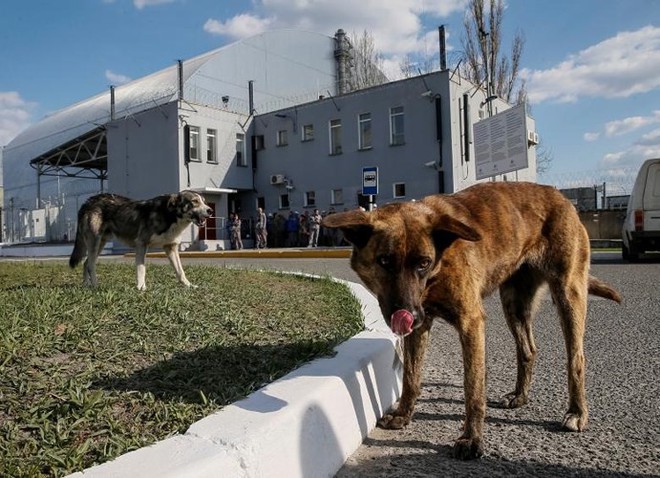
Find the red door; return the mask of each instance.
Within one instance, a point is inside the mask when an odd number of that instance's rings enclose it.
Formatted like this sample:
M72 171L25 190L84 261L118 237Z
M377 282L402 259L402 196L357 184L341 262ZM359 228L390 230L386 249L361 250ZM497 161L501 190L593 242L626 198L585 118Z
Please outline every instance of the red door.
M212 210L211 216L207 220L204 226L200 227L199 236L200 240L216 240L216 212L215 203L207 202L208 205Z

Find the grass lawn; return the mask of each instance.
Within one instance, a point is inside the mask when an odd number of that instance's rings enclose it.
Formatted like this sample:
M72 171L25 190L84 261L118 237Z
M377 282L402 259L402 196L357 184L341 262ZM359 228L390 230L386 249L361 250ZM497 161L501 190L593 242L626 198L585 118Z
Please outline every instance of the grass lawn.
M186 266L186 274L198 288L188 289L177 284L170 265L148 265L148 291L136 291L134 265L101 262L98 269L100 288L92 290L81 287L81 269L72 271L62 262L0 262L0 476L61 476L109 460L121 454L186 431L190 424L284 375L310 359L331 354L334 346L363 329L360 305L347 288L328 279L313 279L267 272L243 271L207 266Z

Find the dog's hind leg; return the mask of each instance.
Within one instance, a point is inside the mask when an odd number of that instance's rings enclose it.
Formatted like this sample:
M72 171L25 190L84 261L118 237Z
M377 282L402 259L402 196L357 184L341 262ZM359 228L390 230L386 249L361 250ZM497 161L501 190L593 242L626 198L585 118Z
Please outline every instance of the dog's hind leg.
M178 244L169 244L162 246L165 252L170 263L174 269L178 280L180 283L190 288L192 285L188 280L183 269L182 265L178 251Z
M537 298L540 294L539 290L545 281L539 273L533 270L529 266L523 265L513 276L500 286L500 296L506 320L515 340L516 345L517 375L515 390L505 395L497 402L491 405L501 408L516 408L528 403L534 365L537 353L537 349L534 339L532 327Z
M383 416L378 422L378 426L387 429L401 429L410 422L417 399L420 393L423 361L429 338L430 323L425 323L404 338L404 358L403 387L401 397L397 409Z
M98 284L96 272L96 265L100 247L105 242L100 235L95 235L93 236L89 236L85 238L85 244L88 252L87 257L84 263L83 272L83 286L96 287Z
M146 271L145 260L147 248L145 244L137 243L135 247L135 258L137 281L137 290L146 290Z
M563 428L572 431L581 431L586 428L588 421L588 410L585 387L585 371L586 365L583 341L585 330L587 303L587 286L588 276L586 271L573 273L563 280L558 280L550 283L550 289L559 313L567 354L568 387L569 397L569 407L562 424Z

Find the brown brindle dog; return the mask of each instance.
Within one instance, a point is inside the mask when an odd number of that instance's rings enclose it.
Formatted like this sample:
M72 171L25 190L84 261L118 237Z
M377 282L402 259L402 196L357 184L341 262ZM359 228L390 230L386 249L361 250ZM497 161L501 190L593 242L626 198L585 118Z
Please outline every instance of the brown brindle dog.
M585 362L583 347L588 293L620 302L620 294L608 285L589 275L590 242L573 205L555 188L528 183L488 183L476 185L456 194L428 196L420 201L390 204L371 212L357 210L329 215L322 221L325 227L340 228L354 247L351 262L352 267L378 299L383 316L394 332L404 336L404 367L402 395L398 407L379 421L381 428L400 429L409 423L420 391L422 364L433 319L438 316L453 325L458 332L462 348L466 418L463 433L455 443L454 455L462 459L472 459L483 455L483 426L486 406L485 379L485 315L481 299L499 289L507 323L516 341L518 366L515 390L503 396L498 405L505 408L515 408L527 403L536 351L532 330L532 316L543 285L547 283L559 314L567 351L569 404L563 422L563 429L580 432L587 426L588 412L585 391Z

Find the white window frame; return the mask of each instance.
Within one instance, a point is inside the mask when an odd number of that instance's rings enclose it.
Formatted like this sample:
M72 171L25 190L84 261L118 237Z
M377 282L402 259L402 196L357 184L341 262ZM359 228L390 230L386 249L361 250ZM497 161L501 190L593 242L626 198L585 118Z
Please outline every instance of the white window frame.
M372 122L371 113L367 112L358 115L358 146L359 150L367 150L372 148Z
M207 162L214 163L218 163L217 156L217 130L209 128L207 128L206 133L207 145L206 150L206 158Z
M398 106L390 108L390 145L393 146L401 145L405 144L405 111L403 106ZM400 125L401 131L398 131L397 124L397 120L401 119L401 123Z
M337 155L342 154L341 133L341 119L334 119L329 121L329 137L330 155Z
M339 188L340 189L332 189L331 192L331 204L335 205L342 204L343 204L343 189Z
M303 142L312 141L314 140L314 125L312 124L307 124L302 126L302 140Z
M405 182L395 182L397 183L393 183L393 198L405 198L406 196L406 186ZM404 192L403 190L404 194L402 195L397 195L397 186L403 186Z
M247 159L245 149L245 134L241 133L236 133L236 152L237 166L242 167L247 167Z
M200 161L200 126L189 126L189 157L191 161Z
M286 130L279 130L277 131L276 142L276 146L280 147L289 145L288 144L288 131Z
M279 203L279 209L289 209L290 207L290 197L289 193L283 193L285 194L280 194L278 199ZM287 204L285 205L283 204L283 200L286 196L286 200Z
M304 207L315 207L316 205L316 198L315 191L306 191L304 195Z

